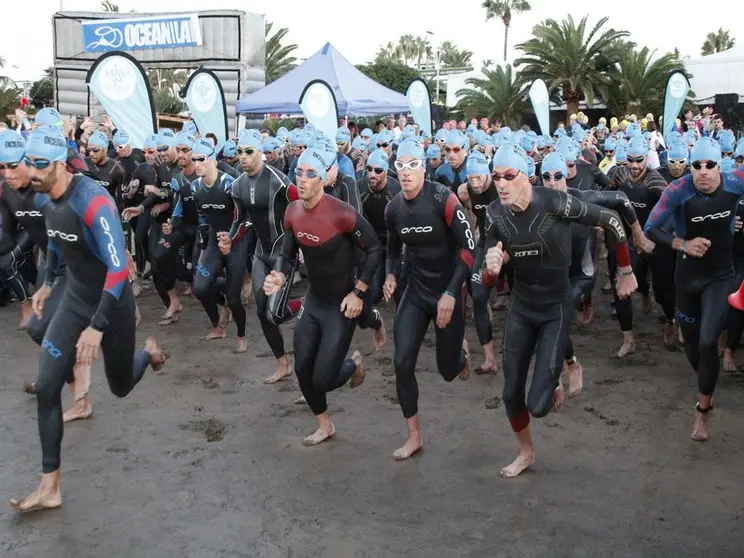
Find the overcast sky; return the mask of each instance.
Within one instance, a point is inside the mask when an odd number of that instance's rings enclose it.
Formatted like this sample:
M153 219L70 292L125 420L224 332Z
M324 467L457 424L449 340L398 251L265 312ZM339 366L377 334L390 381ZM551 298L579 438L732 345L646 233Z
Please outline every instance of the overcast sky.
M353 64L371 62L380 45L395 40L403 34L424 35L427 30L434 33L436 43L451 39L458 47L474 51L477 68L485 58L500 61L503 55L504 27L499 21L485 22L480 0L468 0L431 2L391 0L364 1L357 10L348 0L326 0L311 2L304 0L272 1L258 0L119 0L120 11L161 12L190 12L207 8L237 9L263 14L278 27L289 27L289 40L298 45L297 58L308 58L328 40ZM744 19L744 3L739 0L705 0L703 14L695 14L692 3L687 10L678 0L632 0L601 2L588 2L584 0L531 0L533 11L513 17L509 40L511 59L514 45L529 38L534 24L546 18L562 19L570 13L578 20L590 11L592 24L605 15L610 16L610 26L630 31L632 40L663 52L679 48L683 56L697 57L706 34L722 25L737 39L737 46L742 46L744 35L741 24ZM51 17L60 7L60 0L1 0L4 24L0 36L0 55L7 60L5 73L14 79L37 79L45 68L53 64L53 54ZM100 10L99 0L61 0L65 10Z

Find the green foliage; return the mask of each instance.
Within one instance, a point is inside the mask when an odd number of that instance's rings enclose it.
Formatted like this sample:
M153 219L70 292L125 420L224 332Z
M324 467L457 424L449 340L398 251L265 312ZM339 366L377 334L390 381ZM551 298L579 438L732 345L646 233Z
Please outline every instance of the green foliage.
M485 78L468 78L465 83L468 87L457 92L459 99L454 111L459 117L467 120L474 118L486 117L490 120L500 118L503 124L516 128L520 126L522 116L529 111L529 104L526 98L525 86L516 80L511 66L507 65L484 70Z
M375 64L362 65L356 66L360 71L375 81L388 88L401 93L405 93L412 80L420 77L420 73L416 70L403 64L395 62L380 62Z
M734 47L735 45L735 39L730 36L729 31L719 28L719 30L713 33L708 33L705 41L701 49L701 55L704 56L725 51Z
M505 62L507 60L508 42L508 33L513 15L525 12L531 10L531 6L527 0L485 0L481 5L486 11L486 21L493 19L501 19L505 29L504 38L504 47L503 56Z
M54 88L53 78L45 76L33 83L29 93L31 105L46 106L53 104Z
M288 45L283 45L283 41L289 30L286 28L279 28L275 34L271 35L273 23L267 21L265 24L265 63L266 85L281 77L290 71L296 66L297 60L292 54L298 47L294 44Z
M101 7L104 12L119 12L120 10L119 6L115 3L110 0L102 0L101 3Z
M153 90L153 99L156 113L165 114L178 114L186 110L185 104L171 91L167 89Z
M286 127L289 131L295 128L295 119L286 118L282 119L268 119L264 121L261 128L269 130L272 136L276 136L277 130L282 127Z
M19 107L22 90L16 86L15 82L4 76L0 76L0 121L6 121L7 115L11 115Z

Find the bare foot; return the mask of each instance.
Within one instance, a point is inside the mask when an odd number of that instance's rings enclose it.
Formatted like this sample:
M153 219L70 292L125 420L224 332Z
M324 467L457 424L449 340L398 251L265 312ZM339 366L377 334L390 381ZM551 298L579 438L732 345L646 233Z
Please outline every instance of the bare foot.
M462 348L465 353L465 364L463 368L459 374L459 380L463 381L467 380L470 376L470 354L467 340L463 340Z
M393 455L393 459L397 461L402 461L411 457L423 449L421 438L413 438L409 437L403 446L394 451Z
M735 373L738 371L735 362L734 358L733 353L730 348L725 348L723 355L723 367L725 372L730 373Z
M208 334L202 339L206 340L213 340L224 339L226 336L225 328L219 326L216 327Z
M62 503L61 492L58 485L47 488L43 482L35 491L22 500L10 499L10 506L17 511L22 512L30 512L48 509L55 509L60 507Z
M171 324L177 323L179 319L179 315L177 314L171 314L170 312L166 312L166 313L163 318L158 324L162 326L173 325Z
M612 292L612 284L609 279L608 279L606 283L601 287L601 291L606 294Z
M565 391L561 381L559 378L559 384L554 393L553 402L554 400L553 411L559 411L563 407L565 400Z
M708 415L710 408L702 410L698 407L696 409L694 428L691 436L694 441L704 442L708 440Z
M569 386L568 394L570 398L579 394L583 388L583 368L577 358L573 364L566 364Z
M244 280L241 292L241 300L244 305L248 305L248 304L252 297L252 282L249 276L246 280Z
M193 288L191 284L186 284L183 288L181 292L181 296L191 296L193 293Z
M534 454L526 454L520 453L516 459L509 465L501 470L500 473L501 478L507 479L516 477L529 467L535 462L535 458Z
M238 337L235 352L237 354L241 354L246 353L248 349L248 345L247 338L245 337Z
M21 320L17 329L20 331L26 330L29 322L33 313L33 311L30 302L20 304L21 310Z
M230 310L228 306L220 307L220 316L218 324L218 328L225 329L231 320L231 314Z
M138 305L135 300L135 328L138 328L141 322L141 313Z
M299 397L295 399L293 403L296 405L306 405L307 403L305 398L304 395L300 395Z
M591 302L585 302L582 310L577 319L577 324L584 326L589 325L593 321L594 313L594 305L593 301Z
M324 441L330 439L335 433L335 427L332 422L329 429L318 428L313 434L303 439L303 445L308 446L313 446L319 444Z
M359 351L355 351L352 356L352 359L356 365L356 368L350 379L350 387L355 388L361 386L365 378L365 374L363 361L361 353Z
M384 346L386 342L387 334L384 324L383 322L379 329L375 330L374 335L374 343L375 351L381 350ZM377 312L377 310L374 311Z
M616 356L617 358L621 359L635 352L635 346L633 341L629 341L625 340L622 345Z
M486 360L486 362L477 368L476 367L475 373L479 375L484 375L491 374L495 375L498 374L499 368L497 362L493 361Z
M675 332L675 328L674 324L664 324L663 334L664 344L666 348L672 348L676 346Z
M137 279L132 282L132 290L135 298L139 297L142 292L143 289L141 280Z
M159 371L164 365L167 359L167 355L159 348L153 337L147 337L144 350L150 354L151 358L151 366L154 371Z
M71 408L64 412L63 419L64 424L77 420L82 420L91 418L93 413L92 406L88 399L87 398L76 402Z
M649 314L652 310L653 309L652 305L652 301L650 295L644 295L643 298L642 305L642 309L645 314Z
M35 382L24 382L23 387L23 391L28 394L30 395L34 395L36 393L35 388Z
M268 385L277 383L292 376L292 372L288 364L287 365L279 364L276 369L273 375L264 379L263 383Z
M74 397L75 401L80 401L87 397L91 383L91 365L76 363L73 368L74 380Z

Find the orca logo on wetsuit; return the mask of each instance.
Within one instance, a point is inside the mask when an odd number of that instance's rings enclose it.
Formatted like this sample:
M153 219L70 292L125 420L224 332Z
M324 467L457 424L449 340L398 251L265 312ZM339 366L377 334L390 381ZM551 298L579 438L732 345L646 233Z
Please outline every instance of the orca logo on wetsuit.
M42 348L48 352L52 357L58 359L62 354L61 350L56 347L53 343L46 338L44 338L42 342Z
M225 205L221 204L204 204L200 207L203 209L225 209Z
M703 222L708 219L715 220L725 218L730 216L731 210L723 212L694 217L690 220L696 223Z
M516 257L520 257L535 256L539 255L539 250L526 250L522 251L514 252L513 256Z
M406 227L401 230L401 234L414 233L428 233L433 231L433 227L429 226L419 226L417 227Z
M692 324L696 322L696 318L687 315L683 313L678 310L676 313L678 318L682 321L688 324Z
M110 226L108 222L104 217L100 217L99 221L104 231L104 233L107 237L109 241L107 248L111 261L115 267L120 267L120 260L115 246L113 237L110 231Z
M43 216L41 212L37 211L20 211L20 210L15 212L15 216L17 217L21 217L25 216L30 217L41 217Z
M475 206L474 204L474 209L478 210L483 209L485 209L489 206L486 204L476 204Z
M456 214L461 223L466 226L466 238L468 242L468 246L470 250L475 250L475 243L472 230L471 230L469 222L461 209L457 209Z
M296 233L296 237L299 238L305 238L314 242L319 242L320 240L318 236L312 235L306 232L301 231Z
M66 241L73 242L78 241L78 236L74 234L69 234L61 231L51 230L47 230L48 237L53 238L59 238Z
M102 181L97 181L98 183L99 184L105 188L109 188L107 187L111 185L109 184L111 183Z
M646 203L636 202L631 201L632 206L639 208L644 208L648 205Z

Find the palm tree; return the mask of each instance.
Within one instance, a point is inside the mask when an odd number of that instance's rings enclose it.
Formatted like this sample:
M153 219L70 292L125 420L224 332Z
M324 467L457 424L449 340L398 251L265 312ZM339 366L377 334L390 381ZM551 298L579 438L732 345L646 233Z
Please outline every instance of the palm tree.
M613 83L608 90L608 95L605 99L613 114L626 114L651 112L655 114L660 114L663 108L664 98L667 82L670 75L678 70L686 74L683 64L671 52L654 59L655 51L650 51L647 47L637 50L631 47L626 49L621 52L618 64L619 68L614 76Z
M415 37L413 42L416 61L419 68L422 64L422 63L431 58L432 54L432 48L427 38L418 36L419 37Z
M184 111L186 108L185 104L170 90L166 89L162 89L153 91L153 100L156 113L163 114L178 114Z
M416 59L417 55L417 51L416 38L409 34L407 34L400 37L398 43L398 51L402 60L405 65L409 65L412 60Z
M735 39L730 36L729 31L719 28L719 30L713 33L708 33L708 34L701 50L701 55L705 56L725 51L734 47L735 45Z
M484 70L484 78L468 78L465 83L468 87L457 91L459 101L453 110L466 119L477 117L486 117L490 120L498 118L507 126L519 127L521 115L529 111L529 106L526 100L526 92L524 86L517 81L511 66L507 65Z
M467 50L460 51L451 41L444 41L440 46L440 61L443 66L457 68L470 66L473 54L471 51Z
M119 12L120 10L118 4L114 3L110 0L102 0L101 3L102 10L105 12Z
M505 27L504 44L504 49L503 56L505 62L507 58L508 34L513 14L517 14L532 10L531 6L527 0L486 0L482 3L482 7L486 9L486 21L497 18L501 19Z
M296 66L297 58L291 55L298 48L296 44L287 45L283 45L282 42L289 30L286 28L279 28L276 33L270 36L273 25L272 22L267 21L265 24L265 63L266 85L274 81L290 71Z
M155 69L150 71L148 76L150 84L153 90L166 90L170 91L176 95L178 95L181 89L186 83L188 79L188 75L184 70L162 69Z
M398 47L394 43L389 41L385 46L380 46L376 55L374 62L377 63L381 63L400 62L400 53Z
M4 68L6 62L4 58L1 55L0 57L0 68Z
M590 108L596 96L607 98L607 91L612 82L611 76L599 69L597 63L600 54L613 48L617 41L628 36L628 32L611 29L601 30L608 20L605 16L587 33L587 15L577 25L571 15L568 19L558 22L549 18L533 28L533 38L517 46L524 54L514 62L515 67L521 66L520 79L525 83L530 83L536 79L543 79L551 92L559 89L563 100L567 103L568 114L576 113L582 97Z

